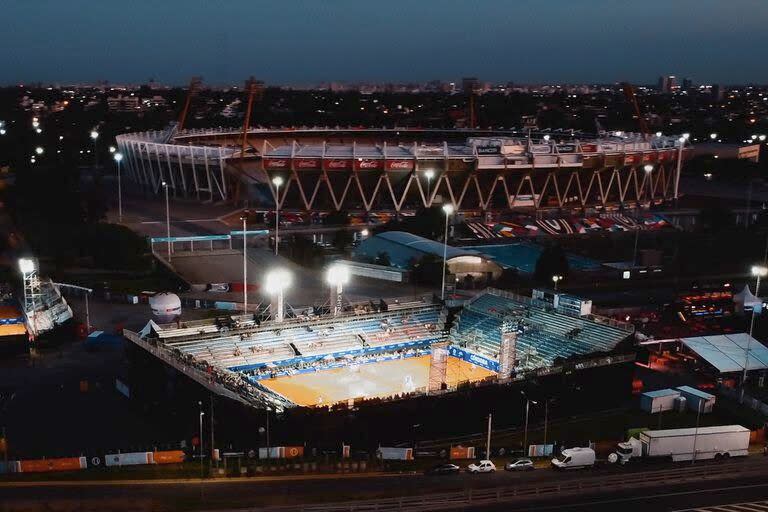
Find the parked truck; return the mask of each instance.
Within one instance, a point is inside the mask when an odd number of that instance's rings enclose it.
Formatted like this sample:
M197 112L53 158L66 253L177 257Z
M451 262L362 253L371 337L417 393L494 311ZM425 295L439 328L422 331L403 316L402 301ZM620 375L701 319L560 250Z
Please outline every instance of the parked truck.
M738 425L727 425L695 428L686 428L640 432L638 438L632 437L626 442L618 443L616 450L608 456L609 462L614 463L624 464L633 459L646 458L669 458L673 461L683 461L713 459L722 459L737 456L746 456L748 452L750 433L749 429Z

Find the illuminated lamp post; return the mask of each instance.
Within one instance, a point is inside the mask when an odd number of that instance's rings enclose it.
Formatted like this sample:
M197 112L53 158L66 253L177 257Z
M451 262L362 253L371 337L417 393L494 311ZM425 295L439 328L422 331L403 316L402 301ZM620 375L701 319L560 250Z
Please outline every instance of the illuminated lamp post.
M98 169L98 157L97 144L97 140L99 136L99 132L95 130L90 131L90 136L93 141L94 153L94 167Z
M161 184L164 189L165 194L166 212L166 226L167 244L168 260L170 263L172 256L171 236L170 225L169 195L167 182L163 181Z
M447 252L448 230L449 220L450 216L454 213L454 208L452 204L446 203L442 208L445 215L445 227L444 240L443 263L442 276L441 299L445 301L446 274L447 260Z
M557 291L558 285L558 284L563 278L563 276L559 275L553 275L552 278L552 280L554 284L554 291Z
M341 264L333 264L328 269L326 277L327 281L330 286L330 298L329 303L333 316L337 316L342 311L342 298L343 286L349 283L350 277L350 272L348 266Z
M122 200L121 177L121 164L123 157L122 153L117 152L113 154L113 158L116 163L117 167L118 189L118 222L121 223L122 221Z
M247 221L249 214L249 212L246 208L240 218L243 226L243 304L244 313L247 313L248 304L247 293L248 282L247 277Z
M740 401L743 401L745 392L745 384L747 379L747 375L749 360L749 355L755 320L755 309L753 305L750 321L749 336L747 340L747 344L745 354L745 359L741 385ZM752 276L756 277L756 283L755 296L759 298L759 291L761 278L768 276L768 267L757 265L751 268L751 272Z
M429 169L425 171L424 176L426 177L427 181L427 204L424 206L428 206L430 203L431 181L433 177L434 179L435 174L434 170L430 169Z
M280 201L279 188L283 183L283 178L279 176L275 176L272 180L272 182L275 188L275 198L276 202L275 209L276 207L275 216L275 255L278 256L279 238L279 217Z
M284 269L279 268L271 271L266 275L265 282L265 290L268 294L273 296L273 300L271 306L271 310L274 321L283 322L285 314L284 307L284 291L290 287L292 279L290 272Z

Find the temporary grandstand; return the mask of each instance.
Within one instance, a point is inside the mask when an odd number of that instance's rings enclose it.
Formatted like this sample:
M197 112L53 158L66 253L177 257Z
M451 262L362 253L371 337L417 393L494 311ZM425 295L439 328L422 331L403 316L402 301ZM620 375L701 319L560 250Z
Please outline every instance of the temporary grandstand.
M547 301L524 297L490 288L483 293L475 297L464 306L450 332L449 354L497 372L501 369L500 356L503 336L513 334L514 340L510 356L512 373L517 373L552 366L558 361L588 354L611 351L634 332L633 326L591 314L586 314L563 305L565 301L560 301L558 307Z
M449 384L450 368L463 367L468 372L481 368L476 377L525 378L525 371L553 366L561 360L589 354L610 352L633 332L632 326L590 314L590 303L571 296L535 293L532 299L489 288L471 300L461 310L449 332L446 327L449 312L439 303L427 298L352 305L337 315L305 315L288 317L281 321L266 319L261 321L253 314L159 325L151 321L138 333L124 331L127 338L213 391L252 405L280 409L322 398L337 401L369 396L450 391L459 381ZM341 395L332 371L323 379L324 370L353 369L344 377L358 384L349 387L360 390L359 377L353 370L363 364L403 360L420 356L418 374L401 376L411 387L395 385L400 370L382 368L378 380L370 385L371 392ZM300 400L275 390L275 382L314 372L318 376L311 388L302 390Z

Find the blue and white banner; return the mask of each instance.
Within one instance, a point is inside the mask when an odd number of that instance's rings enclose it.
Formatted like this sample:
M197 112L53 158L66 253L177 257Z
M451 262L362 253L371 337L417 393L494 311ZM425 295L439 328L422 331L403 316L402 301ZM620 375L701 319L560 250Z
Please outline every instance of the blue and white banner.
M489 358L477 354L462 348L452 345L451 344L448 348L449 355L454 357L495 372L499 372L499 363Z

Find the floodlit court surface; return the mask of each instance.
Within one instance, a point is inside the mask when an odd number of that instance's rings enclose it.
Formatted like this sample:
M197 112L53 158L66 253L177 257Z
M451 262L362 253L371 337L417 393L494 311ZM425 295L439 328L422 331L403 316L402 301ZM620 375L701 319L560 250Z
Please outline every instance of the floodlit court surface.
M342 401L359 397L383 397L410 392L427 387L429 378L430 355L397 360L366 364L261 380L260 384L284 396L298 405L307 406L327 405ZM448 357L447 384L451 386L464 381L477 381L496 374L495 373L459 359Z

